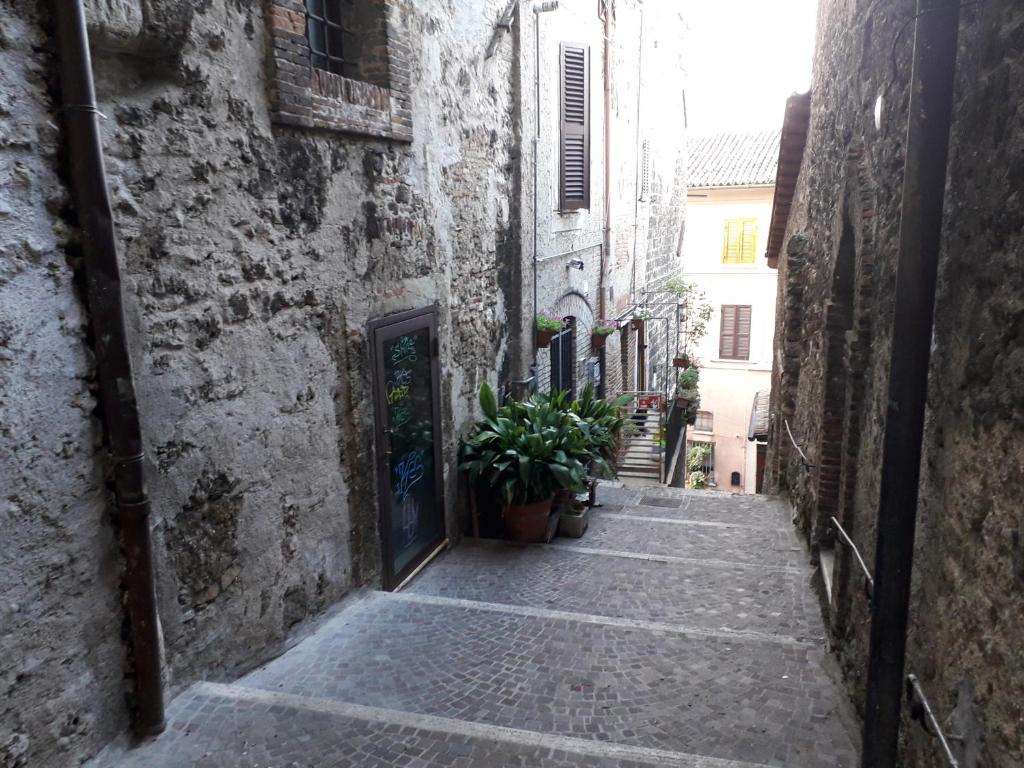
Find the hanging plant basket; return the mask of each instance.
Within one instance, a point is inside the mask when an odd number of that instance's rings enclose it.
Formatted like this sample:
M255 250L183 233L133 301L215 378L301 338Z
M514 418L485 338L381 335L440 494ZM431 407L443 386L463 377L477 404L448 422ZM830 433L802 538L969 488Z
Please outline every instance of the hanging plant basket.
M600 349L604 348L607 340L607 335L605 334L591 333L591 345L592 349Z
M535 332L536 344L538 348L543 349L549 347L552 339L557 332L550 330L543 330L537 329Z
M675 368L684 369L690 367L690 359L688 355L681 355L673 358L673 365Z

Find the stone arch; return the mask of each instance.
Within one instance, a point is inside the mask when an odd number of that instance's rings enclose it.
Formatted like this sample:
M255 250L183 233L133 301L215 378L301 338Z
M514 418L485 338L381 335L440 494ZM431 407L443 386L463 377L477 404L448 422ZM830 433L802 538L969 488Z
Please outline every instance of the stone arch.
M571 319L573 348L571 355L574 367L574 381L580 383L588 380L583 374L582 366L588 355L592 354L590 347L591 330L594 323L594 312L586 296L576 291L567 291L555 302L552 311L566 320ZM552 378L552 348L540 351L538 362L538 391L546 392L550 390Z
M866 390L873 359L871 342L874 329L875 262L876 258L875 241L877 198L876 188L862 142L856 142L848 152L845 198L855 237L856 262L855 266L853 322L844 347L845 367L847 379L845 395L842 451L836 516L850 535L854 537L863 524L863 514L859 514L855 506L861 439L864 429ZM860 590L861 574L852 561L852 554L847 547L842 547L836 561L834 603L837 630L848 615L851 596Z
M817 452L816 514L812 544L813 549L832 548L836 536L830 518L838 515L843 452L847 385L849 372L846 354L848 333L852 330L854 313L854 284L856 268L856 237L850 210L850 201L844 191L840 211L840 231L831 278L830 296L826 307L824 333L824 394L822 402L820 439Z

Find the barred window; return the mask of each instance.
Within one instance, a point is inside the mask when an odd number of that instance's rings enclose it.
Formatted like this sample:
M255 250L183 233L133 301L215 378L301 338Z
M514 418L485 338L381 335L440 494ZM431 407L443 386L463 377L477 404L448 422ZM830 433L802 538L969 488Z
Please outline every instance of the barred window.
M307 35L313 67L346 76L352 76L352 61L346 58L346 50L350 47L354 35L347 22L352 10L353 0L306 0Z

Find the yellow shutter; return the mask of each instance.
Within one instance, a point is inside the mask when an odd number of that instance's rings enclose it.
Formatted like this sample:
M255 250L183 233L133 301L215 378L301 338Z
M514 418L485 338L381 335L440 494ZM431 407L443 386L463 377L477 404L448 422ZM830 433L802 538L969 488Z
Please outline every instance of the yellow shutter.
M727 220L725 224L722 263L733 265L751 265L756 264L757 221L757 218Z
M740 258L740 263L753 265L756 259L757 219L747 219L742 222L742 250Z
M742 228L740 220L727 220L725 226L723 254L722 262L726 264L736 264L740 262L742 247Z

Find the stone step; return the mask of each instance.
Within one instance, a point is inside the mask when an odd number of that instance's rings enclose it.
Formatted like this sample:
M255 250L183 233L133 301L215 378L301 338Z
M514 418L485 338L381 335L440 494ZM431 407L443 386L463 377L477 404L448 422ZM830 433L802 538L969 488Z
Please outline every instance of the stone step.
M379 593L350 607L290 652L237 682L244 687L534 733L631 747L798 768L854 768L854 750L840 690L830 683L823 647L659 631L600 620L566 617L536 610L522 611L490 605L454 604Z
M645 555L655 555L729 563L739 566L755 566L766 569L787 568L805 572L807 558L791 531L751 526L716 526L700 525L684 519L653 518L600 513L593 516L584 542L587 547ZM565 539L556 539L555 545L559 545Z
M807 585L809 574L691 561L659 561L603 555L600 550L586 550L586 534L575 551L557 547L527 547L499 542L466 542L441 557L402 593L549 609L562 612L644 622L661 627L671 626L692 633L757 633L780 640L822 642L825 632L814 595Z
M596 510L638 517L678 520L709 521L750 526L769 527L787 533L792 531L790 515L784 505L766 504L757 495L736 496L727 501L702 499L694 496L674 498L644 494L639 495L640 500L649 503L643 504L611 502L609 494L598 492L597 500L600 505ZM617 498L637 498L623 495Z
M543 734L481 723L468 722L232 685L198 683L177 698L168 709L168 728L162 735L134 749L125 744L110 747L90 765L94 768L390 768L401 766L424 768L501 768L514 765L543 766L547 768L603 768L626 764L640 768L767 768L755 764Z

